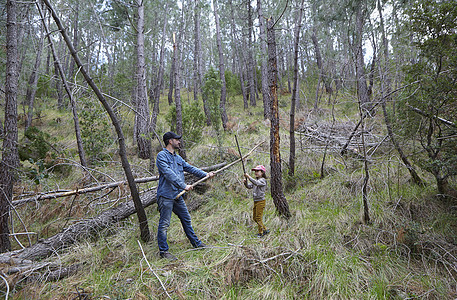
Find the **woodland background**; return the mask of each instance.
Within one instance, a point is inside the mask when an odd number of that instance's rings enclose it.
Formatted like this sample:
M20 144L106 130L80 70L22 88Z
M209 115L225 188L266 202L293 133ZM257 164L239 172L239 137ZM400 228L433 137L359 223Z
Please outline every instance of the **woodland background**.
M0 167L0 243L1 291L6 298L29 299L164 299L211 298L323 299L334 298L417 299L454 299L457 295L456 177L457 173L457 6L455 1L422 0L410 1L213 0L153 1L22 1L1 1L0 97L2 156ZM236 163L186 196L198 236L215 247L196 251L189 246L176 218L169 232L171 251L180 258L175 264L159 259L154 238L158 217L154 204L157 173L154 166L162 135L170 129L184 136L180 155L205 170L217 170L240 158L234 138L239 138L242 156L257 146L245 161L248 169L260 163L268 167L269 185L265 222L272 232L261 240L255 237L249 192L242 185L242 166Z

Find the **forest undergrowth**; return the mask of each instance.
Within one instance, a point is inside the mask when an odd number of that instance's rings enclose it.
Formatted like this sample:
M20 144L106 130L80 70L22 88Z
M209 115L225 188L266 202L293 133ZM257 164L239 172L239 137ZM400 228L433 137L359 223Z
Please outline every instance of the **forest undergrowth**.
M371 223L362 223L362 199L363 163L359 157L360 149L355 145L352 152L345 156L339 154L340 144L354 125L350 120L356 119L356 104L342 101L333 108L336 120L332 121L332 107L323 106L318 113L304 107L297 115L297 154L295 175L288 175L289 140L288 135L288 95L281 97L281 149L285 195L292 215L288 220L278 216L271 196L268 191L264 221L271 233L261 238L256 237L256 226L252 219L252 202L250 192L242 185L243 173L241 164L237 164L213 178L203 193L191 192L186 200L191 210L193 226L200 239L213 247L194 250L187 240L177 217L173 216L168 236L171 251L179 258L175 263L159 258L155 237L159 217L155 203L146 209L153 241L141 243L137 217L133 215L109 228L99 231L97 235L62 250L45 260L65 266L78 265L77 273L54 282L32 270L37 276L26 279L20 276L8 283L12 299L334 299L455 299L457 295L457 214L455 201L439 198L433 178L429 174L420 173L427 183L423 186L414 185L386 136L382 117L377 115L366 121L370 174L368 198ZM69 116L50 107L44 109L38 127L42 132L52 133L60 155L55 161L68 168L59 172L42 169L33 161L23 162L24 173L15 189L16 197L47 191L80 189L110 181L124 180L116 152L115 138L108 140L103 157L86 172L74 165L77 160ZM264 144L245 161L248 170L258 164L269 166L269 122L264 120L261 104L244 111L240 97L232 97L228 102L229 128L226 133L205 126L198 142L189 141L188 161L200 167L236 160L237 154L234 134L238 136L243 154L264 139ZM60 232L68 225L92 217L128 199L128 186L121 186L116 189L34 202L15 208L13 230L35 232L29 239L19 235L12 245L17 249ZM150 161L138 159L132 141L128 141L130 158L136 178L158 175L148 171ZM159 135L171 129L167 117L168 106L163 99L156 131ZM133 115L125 114L124 129L130 137L134 126L127 120ZM156 182L138 184L141 192L156 187ZM154 148L161 149L157 141L153 141Z

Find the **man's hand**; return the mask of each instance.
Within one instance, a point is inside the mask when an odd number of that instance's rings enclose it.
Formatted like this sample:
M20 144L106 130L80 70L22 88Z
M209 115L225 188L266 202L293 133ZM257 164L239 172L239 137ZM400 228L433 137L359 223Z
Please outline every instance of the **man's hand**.
M216 174L214 172L210 172L206 174L208 175L207 176L210 178L214 177Z
M193 186L191 185L186 185L185 190L187 191L191 191L193 188Z

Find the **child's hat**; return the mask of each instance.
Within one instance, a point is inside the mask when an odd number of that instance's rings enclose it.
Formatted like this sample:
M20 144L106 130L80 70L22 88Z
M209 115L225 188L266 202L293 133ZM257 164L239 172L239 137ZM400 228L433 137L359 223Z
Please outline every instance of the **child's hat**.
M251 169L253 171L261 171L266 172L266 168L262 165L257 165L256 167Z

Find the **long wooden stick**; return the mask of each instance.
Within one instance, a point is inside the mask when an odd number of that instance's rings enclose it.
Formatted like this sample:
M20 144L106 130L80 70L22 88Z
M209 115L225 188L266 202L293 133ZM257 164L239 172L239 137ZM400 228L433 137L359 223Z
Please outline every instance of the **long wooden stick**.
M236 135L235 134L235 139L238 150L238 152L240 156L241 159L242 156L241 151L239 145L238 140ZM244 171L243 175L246 174L246 170L245 167L244 162L245 161L241 160L243 169L243 173Z
M214 171L214 173L215 175L225 170L235 164L245 159L258 147L266 141L262 141L249 151L245 156L241 157L233 162L225 166L218 170ZM194 184L191 185L192 188L201 183L205 181L210 178L209 175L207 175L194 183ZM186 193L186 190L184 190L178 194L175 199L177 199Z

